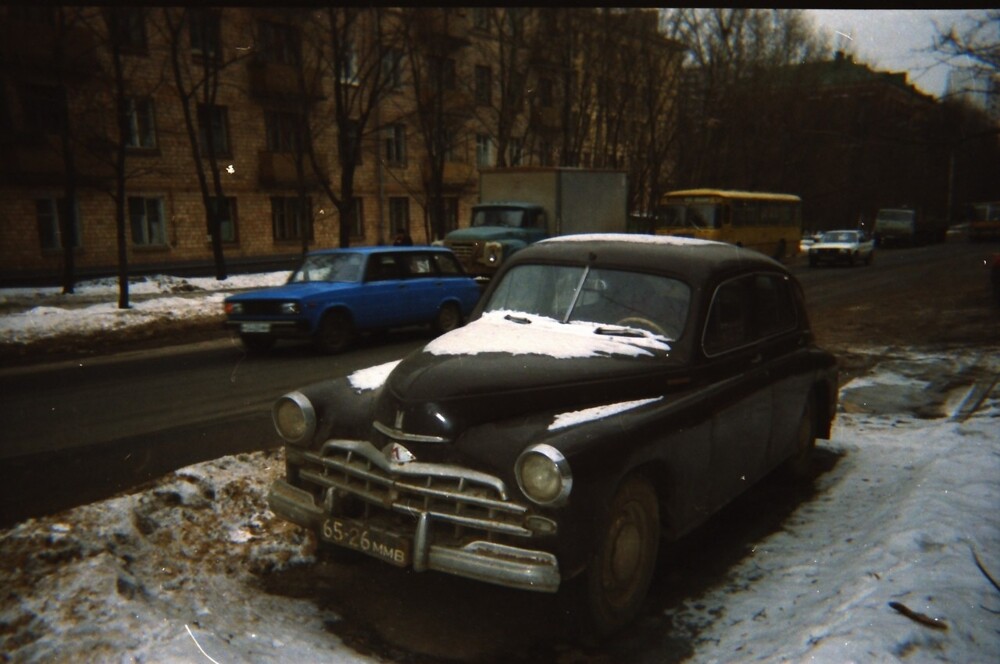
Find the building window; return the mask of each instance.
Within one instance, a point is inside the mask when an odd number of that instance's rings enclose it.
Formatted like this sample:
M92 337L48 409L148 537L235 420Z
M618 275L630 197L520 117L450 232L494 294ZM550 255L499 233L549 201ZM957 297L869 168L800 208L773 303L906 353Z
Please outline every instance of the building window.
M209 202L210 210L217 215L219 223L220 238L223 243L235 243L237 239L236 224L236 201L235 197L210 197Z
M538 97L540 106L544 108L548 108L553 106L553 83L551 79L547 78L541 78L539 81L539 93Z
M490 30L491 9L486 7L475 7L472 9L473 15L473 25L476 30L479 30L489 32Z
M410 223L409 210L409 199L406 197L389 197L389 217L391 234L394 236L401 233L405 235L409 235L409 227Z
M480 105L490 105L492 98L492 79L490 67L478 65L475 68L475 95L476 103Z
M265 125L267 150L273 152L294 152L297 147L297 138L300 127L300 118L296 113L281 111L265 111Z
M303 240L304 235L308 240L312 240L312 224L310 223L311 199L307 197L303 206L298 197L271 197L273 237L275 241Z
M385 158L387 163L391 165L400 166L405 165L406 153L406 137L405 126L402 124L396 124L387 128L385 134Z
M162 198L128 197L128 209L133 246L166 246L165 224L163 212L163 203Z
M540 166L554 166L554 149L551 140L547 139L544 139L540 142L539 155Z
M401 49L393 48L386 51L382 57L382 77L391 89L399 89L402 85L402 67L403 53Z
M145 12L143 8L122 6L110 8L110 27L112 40L124 49L134 53L147 53L147 40L145 28Z
M444 232L446 233L458 229L458 219L459 201L458 197L443 197L442 199Z
M347 43L340 54L341 57L339 65L340 71L340 83L348 85L359 85L358 56L353 44Z
M509 140L508 151L508 162L510 166L519 166L523 164L523 140L520 138L512 138Z
M28 133L59 134L63 131L63 126L68 113L65 88L61 86L28 84L22 87L21 94L24 113L24 121L25 129Z
M364 239L365 235L363 204L363 199L356 196L353 200L353 205L345 216L344 223L348 225L351 237L357 239Z
M189 15L189 28L191 48L192 53L207 58L218 58L221 54L221 39L220 16L218 11L199 8L191 8Z
M341 152L341 158L340 162L342 165L352 161L355 165L359 165L363 163L363 152L361 148L361 132L360 123L355 120L348 120L344 127L344 136L339 148Z
M46 250L56 250L65 248L67 239L72 247L77 248L81 246L80 215L77 207L71 238L63 238L61 221L69 214L70 209L65 198L45 198L36 200L36 217L41 249Z
M203 154L212 154L218 156L230 156L230 145L228 135L228 115L227 108L222 106L212 106L199 104L197 114L200 146Z
M488 135L484 134L476 134L476 165L481 168L492 166L494 162L493 155L493 146L492 141Z
M126 112L128 116L128 134L126 138L126 146L130 148L152 149L156 147L156 142L153 101L148 98L128 98Z
M431 86L431 90L452 90L456 88L456 63L454 59L450 58L435 57L428 59L429 78Z
M288 65L298 65L300 61L301 46L300 35L294 27L262 20L259 24L259 41L257 55L263 62Z

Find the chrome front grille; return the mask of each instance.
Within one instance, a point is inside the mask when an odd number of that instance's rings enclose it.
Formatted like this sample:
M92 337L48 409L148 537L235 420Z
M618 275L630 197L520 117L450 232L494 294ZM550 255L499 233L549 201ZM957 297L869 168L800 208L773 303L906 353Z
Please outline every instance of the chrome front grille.
M327 511L331 510L338 496L351 496L365 502L367 516L374 510L386 510L416 518L426 514L432 521L502 535L530 537L533 533L523 525L529 508L509 500L506 485L497 477L458 466L423 462L395 463L388 461L382 452L366 441L333 440L326 442L319 453L306 453L303 458L308 462L298 472L300 480L320 489Z
M454 242L447 245L457 257L463 262L471 259L474 253L476 243L472 242Z

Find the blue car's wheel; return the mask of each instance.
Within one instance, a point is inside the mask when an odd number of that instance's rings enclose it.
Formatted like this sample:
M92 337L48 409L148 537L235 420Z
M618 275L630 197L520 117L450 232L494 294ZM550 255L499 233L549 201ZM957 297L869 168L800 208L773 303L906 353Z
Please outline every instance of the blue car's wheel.
M317 348L324 353L338 353L344 351L353 343L355 336L355 330L349 315L345 311L335 310L324 315L314 341Z
M455 303L445 303L438 312L433 323L433 329L436 334L443 334L458 328L463 324L461 312Z

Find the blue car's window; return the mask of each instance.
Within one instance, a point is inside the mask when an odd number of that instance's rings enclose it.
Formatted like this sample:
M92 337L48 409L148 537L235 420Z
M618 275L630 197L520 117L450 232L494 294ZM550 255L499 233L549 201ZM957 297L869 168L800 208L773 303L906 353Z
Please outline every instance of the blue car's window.
M447 253L439 252L432 255L437 266L439 273L443 275L461 275L463 272L461 267L454 255Z
M365 277L366 282L397 280L402 278L403 274L395 256L391 254L372 254L369 259Z
M301 265L289 278L289 283L324 281L339 282L354 282L359 281L363 264L363 256L359 254L321 254L307 256Z
M545 265L521 265L507 272L485 306L484 311L508 310L543 316L566 322L579 321L646 329L672 339L680 337L687 319L690 302L690 288L686 283L665 276L617 270Z

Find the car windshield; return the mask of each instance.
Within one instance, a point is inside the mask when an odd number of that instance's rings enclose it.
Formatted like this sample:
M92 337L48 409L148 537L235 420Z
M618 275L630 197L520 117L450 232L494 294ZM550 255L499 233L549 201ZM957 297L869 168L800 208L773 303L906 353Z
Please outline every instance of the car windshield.
M472 227L500 226L513 227L521 227L524 215L524 210L517 208L480 208L474 210L474 214L472 222Z
M914 214L912 210L880 210L877 215L876 221L903 222L909 222L913 220Z
M362 254L352 253L342 253L340 254L321 254L307 256L301 265L291 276L288 283L313 282L321 281L332 282L356 282L360 280L361 272L364 261Z
M849 243L857 241L857 233L852 231L837 231L825 233L822 237L822 242L829 243Z
M505 274L485 306L484 311L508 311L541 316L564 322L589 322L622 330L626 328L644 330L675 340L679 338L687 319L691 292L687 284L665 276L617 270L572 266L526 264L515 267ZM600 329L604 333L614 334L616 330Z

